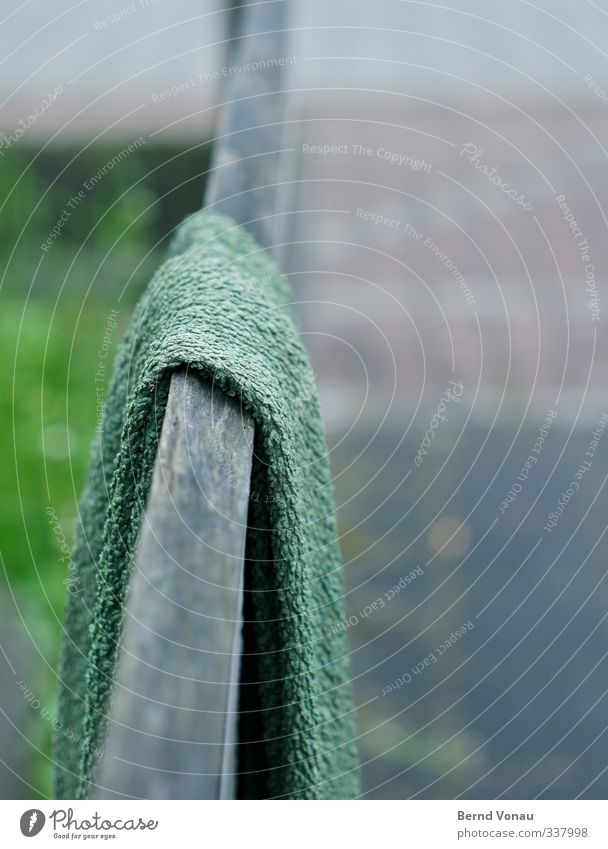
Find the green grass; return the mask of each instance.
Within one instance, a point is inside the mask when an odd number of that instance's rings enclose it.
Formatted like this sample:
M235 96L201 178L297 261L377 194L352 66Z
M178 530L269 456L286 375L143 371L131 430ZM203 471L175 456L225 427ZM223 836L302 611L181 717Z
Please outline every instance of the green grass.
M26 681L48 713L55 715L56 670L64 610L67 574L77 500L85 478L90 443L96 426L95 366L107 310L102 302L88 304L84 310L75 300L64 304L53 315L54 305L41 299L25 304L17 297L5 297L0 314L0 357L12 367L0 373L0 438L7 449L7 463L0 465L0 491L3 495L0 516L0 535L6 577L31 636L26 637L35 656L36 680ZM27 711L26 734L45 754L31 758L34 769L32 780L41 793L49 793L50 769L44 755L50 755L51 722L41 720L40 711Z
M106 174L71 214L48 253L40 250L43 242L79 188L124 146L121 142L112 148L20 150L0 159L0 361L0 434L5 460L0 465L0 550L4 570L0 615L13 625L15 647L20 646L27 660L17 670L16 689L23 679L41 705L32 708L24 699L23 732L27 740L24 796L45 796L51 793L52 720L56 714L57 666L67 588L66 580L78 498L82 490L97 419L97 389L104 386L95 381L108 312L118 308L118 326L112 333L105 379L111 375L111 362L137 297L160 260L167 237L183 217L199 207L208 155L204 145L192 150L143 146Z

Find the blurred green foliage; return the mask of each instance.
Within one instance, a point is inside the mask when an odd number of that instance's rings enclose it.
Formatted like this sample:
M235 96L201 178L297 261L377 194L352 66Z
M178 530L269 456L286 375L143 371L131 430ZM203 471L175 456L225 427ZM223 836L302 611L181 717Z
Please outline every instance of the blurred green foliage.
M82 187L125 146L118 142L111 147L20 149L0 158L0 357L5 366L0 372L0 438L5 448L5 460L0 466L0 547L4 571L1 616L24 621L15 627L15 639L23 639L30 677L22 675L40 703L39 709L24 704L23 732L27 741L24 796L50 795L52 719L55 715L56 673L66 594L66 580L78 497L82 490L97 419L96 368L110 308L118 311L118 328L112 332L110 362L135 302L163 254L164 244L176 224L200 206L209 147L176 148L142 145L106 172L90 192ZM71 212L47 253L40 247L67 208ZM71 210L68 201L83 190L84 198Z
M69 286L75 287L80 297L91 288L91 293L106 296L109 289L122 288L136 267L139 285L157 262L156 254L167 237L185 216L199 207L209 158L209 145L201 144L190 147L158 147L145 142L124 156L129 143L116 142L111 146L89 146L84 148L48 147L44 149L19 148L0 158L0 212L2 291L11 290L24 297L31 284L35 295ZM40 247L66 211L69 215L52 247L45 254ZM85 196L70 208L70 202L81 193Z

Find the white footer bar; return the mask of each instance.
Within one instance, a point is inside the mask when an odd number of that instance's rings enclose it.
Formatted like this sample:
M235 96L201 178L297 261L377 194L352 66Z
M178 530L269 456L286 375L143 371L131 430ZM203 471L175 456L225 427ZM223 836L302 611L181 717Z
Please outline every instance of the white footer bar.
M376 849L382 844L399 847L519 847L552 846L566 849L608 847L608 804L603 801L394 801L318 802L278 801L264 802L242 801L219 802L197 801L64 801L0 801L1 847L88 845L163 847L169 849L228 845L231 849L272 849L276 847L294 849L319 849L333 846Z

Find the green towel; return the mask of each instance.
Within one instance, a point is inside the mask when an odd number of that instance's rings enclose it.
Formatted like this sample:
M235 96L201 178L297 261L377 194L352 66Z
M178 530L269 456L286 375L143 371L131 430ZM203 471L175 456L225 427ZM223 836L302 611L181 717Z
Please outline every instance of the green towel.
M341 565L334 518L331 481L313 376L290 310L291 291L265 252L245 231L227 217L203 211L188 218L174 235L169 257L153 278L137 308L118 354L104 412L102 434L94 446L88 481L79 510L60 677L59 728L56 739L56 797L85 798L103 742L103 722L114 673L125 591L152 471L172 368L188 364L229 394L237 394L257 422L252 491L261 496L250 500L249 519L250 528L247 539L247 569L253 610L247 651L257 655L256 686L246 688L251 701L240 725L238 796L245 798L350 798L358 793L358 769L345 630L334 626L343 620Z

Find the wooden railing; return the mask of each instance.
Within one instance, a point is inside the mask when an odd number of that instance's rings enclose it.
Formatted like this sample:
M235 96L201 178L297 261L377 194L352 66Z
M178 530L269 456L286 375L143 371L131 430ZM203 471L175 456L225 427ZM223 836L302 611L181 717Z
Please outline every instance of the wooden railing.
M152 482L127 593L122 636L104 750L91 791L95 798L233 798L236 793L239 687L243 608L244 562L254 423L235 398L228 397L193 371L185 369L173 374ZM280 241L278 237L277 194L281 185L282 144L284 120L283 63L267 61L285 57L286 25L285 1L242 7L233 28L227 80L205 205L229 215L251 232L261 245L272 251Z

